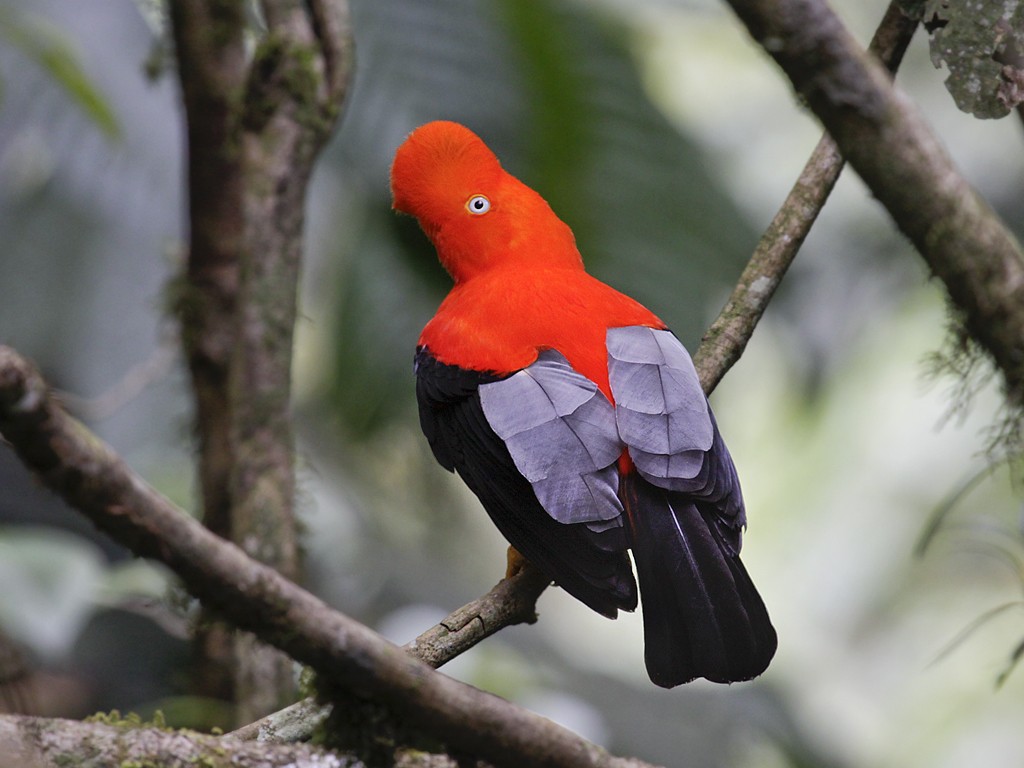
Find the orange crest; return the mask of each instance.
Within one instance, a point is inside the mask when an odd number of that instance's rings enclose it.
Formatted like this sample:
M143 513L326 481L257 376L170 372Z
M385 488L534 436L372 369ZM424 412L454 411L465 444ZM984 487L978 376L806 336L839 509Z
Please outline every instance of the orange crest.
M457 283L494 268L532 266L583 266L571 231L552 211L540 195L503 170L497 158L476 134L458 123L437 120L415 130L397 150L391 172L391 185L394 209L415 216L436 248L441 261Z

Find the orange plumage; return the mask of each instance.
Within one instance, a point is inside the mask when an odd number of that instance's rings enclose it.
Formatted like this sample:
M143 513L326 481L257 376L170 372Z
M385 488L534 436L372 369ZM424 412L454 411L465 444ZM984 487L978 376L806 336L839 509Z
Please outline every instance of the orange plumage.
M435 245L441 261L456 284L422 333L418 345L428 347L442 361L476 369L507 373L524 367L535 360L538 348L558 348L580 372L597 382L610 400L604 337L608 327L639 325L664 328L664 324L651 310L587 274L570 228L558 218L540 195L503 170L495 156L477 136L458 123L438 121L419 128L400 148L393 163L392 182L395 209L415 216ZM475 194L487 198L491 205L486 215L473 215L465 206Z

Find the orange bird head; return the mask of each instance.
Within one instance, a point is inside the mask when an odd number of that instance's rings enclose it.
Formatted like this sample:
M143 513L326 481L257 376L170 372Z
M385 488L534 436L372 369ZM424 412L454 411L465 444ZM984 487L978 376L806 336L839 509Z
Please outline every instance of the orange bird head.
M415 129L397 150L391 171L391 187L394 209L414 216L437 249L440 260L456 282L464 281L483 271L505 267L543 266L548 267L583 267L571 229L554 214L541 196L504 170L494 154L476 134L460 124L446 121L434 121Z

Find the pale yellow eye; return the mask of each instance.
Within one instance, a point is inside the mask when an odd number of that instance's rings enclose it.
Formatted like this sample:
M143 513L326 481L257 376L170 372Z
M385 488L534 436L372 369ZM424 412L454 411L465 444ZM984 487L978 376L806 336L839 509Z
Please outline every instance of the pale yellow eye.
M482 215L488 212L491 208L491 204L488 198L482 195L475 195L466 202L466 208L471 214L478 215Z

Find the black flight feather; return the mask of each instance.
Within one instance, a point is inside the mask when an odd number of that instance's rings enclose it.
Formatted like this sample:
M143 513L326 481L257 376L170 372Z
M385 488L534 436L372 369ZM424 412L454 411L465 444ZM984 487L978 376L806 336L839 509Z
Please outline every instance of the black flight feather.
M474 371L438 362L426 348L419 348L415 357L416 389L421 425L437 460L448 469L456 471L477 496L500 532L522 555L552 578L558 585L600 614L614 618L619 610L634 610L637 604L637 589L626 550L626 538L622 526L597 533L583 523L564 524L553 519L539 503L529 482L518 472L508 449L487 422L480 400L478 386L507 378L490 372Z

